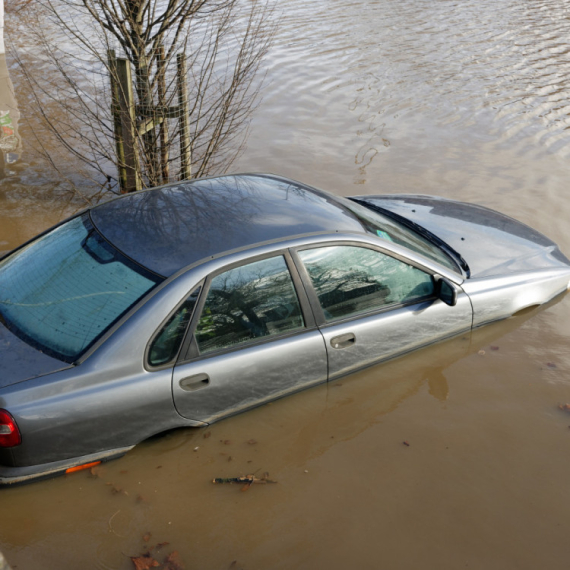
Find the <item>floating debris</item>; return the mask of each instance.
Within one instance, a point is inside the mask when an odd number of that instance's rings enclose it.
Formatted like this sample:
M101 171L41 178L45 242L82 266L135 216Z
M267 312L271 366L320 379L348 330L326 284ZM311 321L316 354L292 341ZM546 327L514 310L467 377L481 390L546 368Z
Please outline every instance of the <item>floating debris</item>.
M410 445L411 444L407 441L403 441L403 445L407 446L408 448Z
M269 478L269 473L266 472L261 478L257 478L254 474L238 477L224 478L214 478L211 483L218 484L232 484L237 483L242 485L241 491L247 491L252 484L267 484L269 483L274 484L278 482L270 479Z
M132 561L136 570L149 570L150 568L159 567L160 563L156 560L148 553L137 557L131 557L131 561Z

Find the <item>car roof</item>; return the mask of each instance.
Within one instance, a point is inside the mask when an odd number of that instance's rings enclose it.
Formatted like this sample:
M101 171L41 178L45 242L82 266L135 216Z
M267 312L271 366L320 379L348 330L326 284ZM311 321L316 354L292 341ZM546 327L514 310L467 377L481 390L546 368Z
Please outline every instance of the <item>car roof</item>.
M348 208L345 200L293 181L271 175L243 174L193 180L126 195L102 204L90 210L92 222L105 238L131 259L160 275L167 277L195 262L235 249L251 247L270 240L281 240L316 232L335 232L366 233L363 225Z

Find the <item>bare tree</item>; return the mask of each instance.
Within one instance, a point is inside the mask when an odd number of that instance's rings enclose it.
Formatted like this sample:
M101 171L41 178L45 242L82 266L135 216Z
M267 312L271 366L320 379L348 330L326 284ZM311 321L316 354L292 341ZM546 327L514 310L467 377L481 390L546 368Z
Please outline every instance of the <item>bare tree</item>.
M261 62L268 49L274 30L272 14L266 0L39 0L24 7L26 25L17 49L20 66L30 88L31 103L41 120L35 126L36 137L42 145L42 151L56 167L46 132L70 153L89 167L99 181L107 180L109 189L116 190L129 160L120 144L127 135L117 122L119 101L124 97L124 80L116 60L126 60L126 70L134 87L134 99L129 114L135 139L130 147L136 156L136 175L142 186L155 186L169 181L227 171L242 150L252 111L258 102L261 80L258 75Z

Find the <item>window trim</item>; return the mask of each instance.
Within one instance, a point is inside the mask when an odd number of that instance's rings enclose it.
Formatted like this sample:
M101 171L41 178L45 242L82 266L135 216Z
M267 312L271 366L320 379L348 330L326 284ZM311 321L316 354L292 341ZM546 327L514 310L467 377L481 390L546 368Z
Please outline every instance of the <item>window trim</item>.
M437 300L438 296L434 289L433 294L420 297L405 303L394 303L362 312L331 320L327 320L308 272L298 253L302 251L330 247L357 247L374 251L395 259L422 271L431 276L432 280L438 273L429 268L401 255L396 254L379 246L348 240L339 240L330 242L324 242L296 247L290 250L295 264L302 280L315 315L317 325L319 329L344 323L371 316L396 310L400 308Z
M205 280L197 303L176 361L175 366L226 354L247 348L291 337L317 329L316 320L312 306L307 296L305 288L296 266L288 249L284 249L250 257L227 265L209 274ZM292 280L293 287L298 299L305 326L300 329L254 339L229 347L221 348L201 355L194 334L206 302L207 296L214 278L221 274L236 268L275 257L283 257Z

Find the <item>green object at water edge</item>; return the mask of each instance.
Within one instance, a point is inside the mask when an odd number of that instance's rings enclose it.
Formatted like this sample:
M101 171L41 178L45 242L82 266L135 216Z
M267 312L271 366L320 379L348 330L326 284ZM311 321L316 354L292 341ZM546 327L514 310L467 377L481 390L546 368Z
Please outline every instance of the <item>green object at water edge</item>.
M1 116L0 117L0 126L10 126L13 124L12 119L10 116L10 112L8 111L7 113Z

